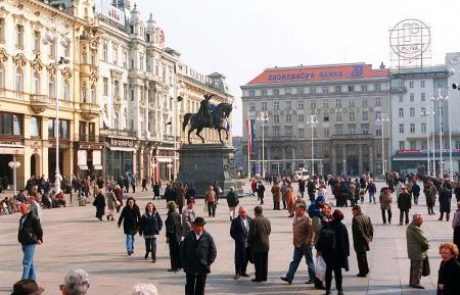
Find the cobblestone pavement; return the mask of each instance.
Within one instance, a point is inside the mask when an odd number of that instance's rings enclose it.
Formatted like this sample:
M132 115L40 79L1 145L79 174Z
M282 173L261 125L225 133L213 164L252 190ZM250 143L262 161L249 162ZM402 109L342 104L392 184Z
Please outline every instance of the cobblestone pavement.
M94 218L95 208L89 204L85 207L78 207L74 201L74 206L43 211L44 244L37 247L35 259L39 284L46 289L46 294L59 294L59 286L68 270L75 268L84 268L90 275L91 285L90 294L131 294L130 290L133 285L139 282L147 282L155 284L162 295L183 294L185 278L184 272L172 273L166 271L169 267L168 250L163 231L158 241L158 261L154 264L144 260L144 246L143 239L136 235L135 254L129 258L125 253L123 230L116 227L116 222L100 222ZM425 216L423 228L429 238L431 246L429 252L432 272L430 276L422 279L422 284L428 289L419 291L408 288L409 266L406 251L405 226L398 226L399 211L393 204L393 224L384 226L381 221L379 205L365 203L362 210L371 216L375 229L375 236L368 257L371 271L368 278L358 278L356 258L352 250L350 258L350 272L344 272L344 290L346 294L435 294L435 288L439 263L437 248L441 242L451 241L452 232L451 223L437 221L438 216ZM303 283L308 279L305 262L301 264L292 285L288 285L279 279L287 270L293 251L291 232L291 222L286 211L272 211L271 193L266 195L265 214L272 222L271 249L269 256L269 278L267 283L253 283L248 279L233 280L234 269L233 262L233 243L229 235L229 218L225 199L218 205L216 218L208 219L204 210L203 201L198 199L197 212L208 220L206 229L214 236L219 254L208 278L206 294L324 294ZM0 216L0 294L10 294L12 284L20 278L22 253L16 238L19 214ZM254 196L242 198L240 204L252 209L258 202ZM422 195L419 206L414 206L410 213L426 213L425 201ZM137 195L141 211L150 198L149 194L141 193ZM344 208L346 223L351 233L351 209ZM155 200L163 219L166 213L164 200ZM248 271L253 275L253 268L251 264ZM452 209L456 208L453 200Z

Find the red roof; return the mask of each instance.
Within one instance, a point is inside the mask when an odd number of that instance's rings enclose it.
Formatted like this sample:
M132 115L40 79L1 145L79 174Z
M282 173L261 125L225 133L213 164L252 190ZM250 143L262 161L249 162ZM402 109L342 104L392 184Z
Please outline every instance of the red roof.
M294 83L310 81L328 81L347 80L365 78L370 78L389 77L390 73L388 69L372 69L372 65L360 63L360 64L337 65L325 66L303 66L292 68L273 68L267 69L262 73L248 83L249 85L264 84L289 83Z

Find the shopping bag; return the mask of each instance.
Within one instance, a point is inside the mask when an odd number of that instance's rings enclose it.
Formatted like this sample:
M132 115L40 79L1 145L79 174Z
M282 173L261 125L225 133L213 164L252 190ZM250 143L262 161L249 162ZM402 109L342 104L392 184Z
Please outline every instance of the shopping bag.
M428 256L426 256L423 261L422 272L422 276L424 276L425 277L430 275L430 266Z
M315 274L316 278L320 280L321 280L324 284L325 280L326 264L322 256L318 256L316 262Z

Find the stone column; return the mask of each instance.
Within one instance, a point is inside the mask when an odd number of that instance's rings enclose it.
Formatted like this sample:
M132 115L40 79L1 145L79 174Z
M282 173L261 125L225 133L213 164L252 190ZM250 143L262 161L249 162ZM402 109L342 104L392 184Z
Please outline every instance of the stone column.
M363 171L363 156L362 145L358 145L357 148L358 146L358 167L359 171L358 172L360 176Z
M374 157L373 144L369 145L369 168L370 172L374 173L375 175L374 166L375 157Z
M334 176L338 175L337 174L337 163L336 149L336 145L332 144L331 149L331 174Z
M292 167L293 171L297 170L296 163L295 158L296 160L295 146L293 146L292 149Z
M342 148L342 158L343 164L342 171L343 169L342 173L346 175L347 174L347 170L346 155L346 150L347 146L345 145L343 145Z
M286 168L286 149L283 145L281 148L282 154L282 161L283 169L282 168L283 172Z

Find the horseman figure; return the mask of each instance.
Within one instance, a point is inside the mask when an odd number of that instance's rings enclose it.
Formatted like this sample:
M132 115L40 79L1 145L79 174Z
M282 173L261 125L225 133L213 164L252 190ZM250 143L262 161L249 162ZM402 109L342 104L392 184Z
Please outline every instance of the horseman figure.
M208 125L211 127L215 126L214 125L214 119L213 121L214 112L216 108L216 106L210 102L210 99L215 95L213 94L205 94L203 99L200 103L200 107L198 111L199 116L200 114L199 120L201 120L203 124Z

